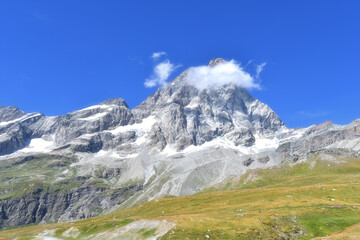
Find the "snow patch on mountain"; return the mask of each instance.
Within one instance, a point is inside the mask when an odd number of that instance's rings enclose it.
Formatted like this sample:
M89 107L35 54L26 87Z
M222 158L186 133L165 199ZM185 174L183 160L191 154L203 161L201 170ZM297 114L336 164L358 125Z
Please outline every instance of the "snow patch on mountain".
M113 109L118 106L114 105L104 105L100 104L102 105L95 105L85 108L75 111L76 112L89 111L87 110L101 109L109 111L113 110Z
M0 127L2 126L6 126L13 123L26 121L27 120L38 116L42 116L41 115L40 113L29 113L31 114L26 114L26 115L16 119L9 121L4 122L0 122Z
M131 124L133 125L120 126L112 130L108 130L107 132L109 132L115 135L126 132L131 131L135 131L139 137L150 131L151 128L154 124L156 122L156 118L154 116L150 116L144 119L139 123Z
M79 120L87 121L91 121L98 120L108 114L108 112L100 112L102 113L98 113L94 115L87 117L83 118L79 118Z
M54 147L54 142L52 141L48 141L41 138L33 138L32 140L31 138L29 145L26 147L20 150L19 151L19 152L26 153L46 153L52 151Z
M208 149L221 149L219 148L228 149L233 149L239 151L242 155L255 154L268 151L274 151L278 148L281 143L291 140L295 140L300 138L307 129L289 129L284 126L272 135L268 135L254 134L255 142L253 146L247 147L241 145L237 146L230 140L226 139L226 136L222 137L218 137L201 145L191 145L180 152L168 145L161 153L161 154L170 156L180 154L187 154L196 152Z

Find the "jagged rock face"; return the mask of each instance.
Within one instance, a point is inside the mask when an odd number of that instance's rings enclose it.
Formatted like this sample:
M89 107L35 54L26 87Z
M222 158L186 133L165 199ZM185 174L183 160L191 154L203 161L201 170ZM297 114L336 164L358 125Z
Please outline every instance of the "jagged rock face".
M12 107L2 109L1 118L6 120L0 122L0 155L8 154L26 146L31 138L33 132L32 128L36 126L36 122L45 116L38 113L28 114L23 113L19 109ZM10 110L6 113L6 109Z
M123 99L110 99L100 104L64 115L55 117L46 117L38 113L26 114L17 109L11 107L7 108L3 108L0 116L9 121L4 121L0 122L0 155L8 154L24 147L34 138L42 138L54 142L54 147L62 147L67 145L80 136L88 134L97 134L108 129L133 123L133 116L128 106ZM80 144L88 146L73 146L74 150L95 152L100 150L103 144L101 140L106 139L106 135L102 136L91 137L88 141L85 140ZM5 109L10 109L7 114Z
M352 149L358 151L360 150L360 121L357 120L348 125L344 126L336 125L330 122L326 122L322 124L309 127L303 134L301 138L296 139L293 141L289 141L279 146L277 151L283 154L300 156L305 154L327 148L347 148Z
M117 189L110 194L105 194L105 188L96 188L90 185L74 189L68 193L50 193L41 189L37 191L19 198L15 198L0 200L0 224L1 228L9 226L16 226L34 223L64 221L68 221L92 217L96 216L100 213L111 208L113 206L121 203L131 196L133 192L141 190L142 186L133 186L129 188L121 188Z
M218 137L225 137L237 145L251 146L255 141L254 134L259 133L268 134L276 131L284 125L278 116L266 105L250 96L246 89L231 84L219 89L205 89L201 91L186 83L186 71L165 87L160 89L132 111L137 120L154 114L159 120L152 129L150 147L155 146L164 147L168 144L175 147L176 150L181 150L191 145L201 145Z
M25 115L27 114L25 113L16 107L14 106L6 107L0 106L0 122L5 122L13 120L21 117Z
M55 131L54 131L56 143L57 146L61 146L66 144L78 137L85 134L90 134L99 133L110 128L118 126L123 126L131 123L132 117L131 111L124 101L117 102L113 101L108 101L99 105L99 107L95 108L86 109L67 114L56 119ZM119 104L115 104L113 103L121 103Z
M191 145L197 146L221 137L233 142L236 146L252 146L255 141L254 134L270 134L276 131L284 125L278 116L266 105L250 96L246 89L231 84L218 89L209 89L199 90L186 82L186 71L173 81L159 90L134 109L130 110L123 99L111 99L97 105L57 117L46 117L37 113L27 115L14 107L2 108L0 116L7 121L2 120L0 127L0 155L8 154L24 147L34 138L40 138L53 143L54 148L66 148L76 152L97 152L103 149L107 150L114 149L125 154L139 151L139 146L132 144L141 137L134 131L129 131L113 134L111 130L136 123L140 123L151 115L156 119L148 133L147 147L154 150L154 153L162 151L167 145L176 150L182 150ZM224 62L224 59L216 59L210 62L211 66Z

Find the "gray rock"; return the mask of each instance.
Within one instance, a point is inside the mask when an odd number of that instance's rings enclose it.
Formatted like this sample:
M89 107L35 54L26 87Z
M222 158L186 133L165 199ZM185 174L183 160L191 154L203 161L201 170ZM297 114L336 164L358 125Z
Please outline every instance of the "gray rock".
M27 114L25 113L19 109L17 107L13 106L8 107L0 106L0 122L7 122L13 120L14 120L23 116Z
M190 85L184 80L186 71L165 87L161 88L132 111L133 114L136 119L142 119L152 115L156 116L160 120L152 131L151 136L164 136L158 139L159 143L154 142L156 138L152 138L151 147L156 145L163 146L167 144L174 146L176 150L181 150L191 145L201 145L218 137L222 137L229 133L228 139L234 142L235 145L251 146L255 140L253 135L255 132L268 133L274 132L284 125L278 116L266 105L250 96L246 89L231 85L225 86L219 89L206 89L201 91ZM236 125L241 125L241 130L235 130Z
M214 66L220 63L222 63L227 62L222 58L218 58L214 59L209 62L209 66L213 67Z
M134 185L130 187L117 189L110 194L106 194L106 189L102 188L97 188L90 185L86 185L75 189L67 193L50 193L44 189L39 189L34 192L19 198L0 199L0 224L1 228L9 226L16 226L44 222L68 221L96 216L104 211L108 210L115 205L121 203L138 191L141 190L141 186Z
M346 126L341 126L335 125L330 122L326 122L322 124L312 126L304 133L302 137L294 140L286 142L279 146L277 151L283 154L290 155L304 155L308 153L318 151L322 149L331 147L336 148L340 148L344 147L344 140L351 143L353 141L355 144L355 151L360 149L359 139L360 140L359 133L360 135L360 121L357 120Z
M243 165L248 167L249 166L255 161L256 160L254 160L250 158L246 159L248 160L243 161Z

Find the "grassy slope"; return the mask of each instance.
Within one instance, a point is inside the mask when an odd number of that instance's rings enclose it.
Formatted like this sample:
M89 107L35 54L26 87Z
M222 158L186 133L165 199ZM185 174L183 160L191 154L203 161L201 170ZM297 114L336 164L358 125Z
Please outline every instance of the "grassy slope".
M0 232L0 236L5 238L24 237L19 239L28 239L46 229L56 229L56 236L60 236L63 232L71 227L75 227L80 230L81 234L78 238L86 237L91 234L116 228L138 219L164 219L176 222L177 226L162 239L205 239L207 234L212 239L279 239L283 238L300 239L307 239L334 234L360 222L360 159L336 157L334 161L324 160L318 155L313 155L310 161L271 169L250 171L239 179L233 180L227 184L209 189L193 196L176 197L169 197L156 200L132 208L101 216L70 223L63 223L33 226L4 231Z
M356 224L354 225L349 227L342 231L337 232L331 235L332 236L317 238L318 240L322 239L323 240L356 240L360 239L360 224Z
M75 161L75 160L71 158L53 155L39 155L35 157L13 159L6 161L0 161L0 190L1 188L0 200L3 199L21 197L28 194L33 193L35 194L41 191L47 190L49 187L64 170L68 168L69 165Z

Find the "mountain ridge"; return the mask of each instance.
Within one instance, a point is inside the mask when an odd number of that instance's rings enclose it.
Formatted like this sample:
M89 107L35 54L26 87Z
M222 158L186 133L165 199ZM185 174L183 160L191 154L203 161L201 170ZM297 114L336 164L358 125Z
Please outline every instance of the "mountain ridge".
M245 88L232 84L226 84L219 88L199 89L187 82L187 69L173 80L160 88L135 108L130 109L123 98L109 99L98 104L63 115L48 117L38 113L25 113L15 107L0 107L0 169L5 177L0 182L0 190L3 194L0 200L0 205L3 213L0 217L0 226L15 226L23 224L53 221L66 221L95 216L120 206L127 207L140 202L145 202L168 194L178 196L193 194L227 179L242 175L251 169L275 167L284 162L291 163L305 161L309 153L325 149L335 149L344 148L354 151L360 151L360 120L356 120L350 124L342 126L329 123L296 129L287 128L276 113L267 105L252 97ZM210 62L212 68L224 63L222 59L215 59ZM26 213L26 217L20 218L20 210Z

